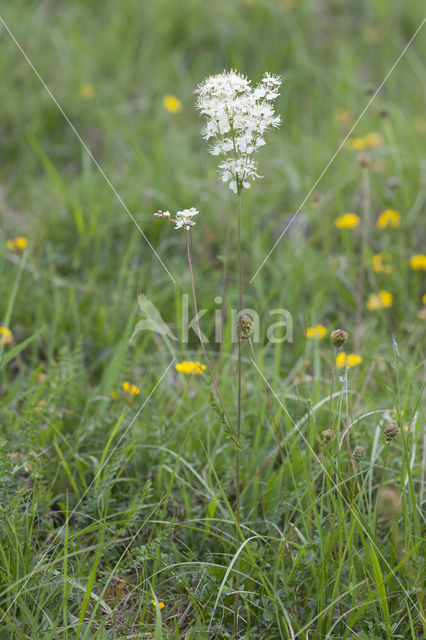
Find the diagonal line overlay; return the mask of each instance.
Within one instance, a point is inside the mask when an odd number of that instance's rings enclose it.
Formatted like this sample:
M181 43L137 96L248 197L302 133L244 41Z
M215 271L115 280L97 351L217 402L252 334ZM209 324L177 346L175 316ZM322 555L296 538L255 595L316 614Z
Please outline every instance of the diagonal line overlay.
M131 212L98 162L87 145L82 138L62 107L59 103L22 47L15 37L2 17L0 15L0 21L15 44L52 100L79 141L81 145L85 150L96 167L97 168L120 203L143 237L146 242L157 258L175 285L176 281L151 243Z

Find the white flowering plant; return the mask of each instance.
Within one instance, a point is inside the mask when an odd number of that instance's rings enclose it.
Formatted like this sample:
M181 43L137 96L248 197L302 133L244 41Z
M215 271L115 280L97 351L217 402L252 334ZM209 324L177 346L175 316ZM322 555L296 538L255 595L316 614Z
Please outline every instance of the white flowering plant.
M157 217L169 220L175 224L175 229L182 229L185 231L189 231L191 227L195 225L195 221L192 218L199 213L194 207L176 212L174 219L168 210L164 212L160 210L154 213L154 216Z
M206 119L202 134L205 140L211 140L210 153L215 156L221 156L222 160L218 165L222 175L222 181L229 184L229 188L236 194L240 194L243 188L250 188L250 181L262 177L258 173L254 155L259 148L265 144L264 133L279 126L281 122L280 115L275 115L274 100L279 96L280 78L266 72L257 87L252 87L250 82L246 77L232 70L208 78L196 88L197 96L197 108Z

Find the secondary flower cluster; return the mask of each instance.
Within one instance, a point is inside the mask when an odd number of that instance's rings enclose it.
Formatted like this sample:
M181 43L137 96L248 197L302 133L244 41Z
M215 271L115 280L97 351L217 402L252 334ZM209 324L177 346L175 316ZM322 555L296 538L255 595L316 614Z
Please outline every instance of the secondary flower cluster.
M222 175L222 181L228 183L231 190L237 194L244 188L250 188L249 180L261 177L257 172L257 165L253 157L256 150L265 144L264 134L269 130L280 125L281 119L275 115L273 102L278 96L281 79L266 72L260 83L255 87L251 87L250 82L246 77L232 70L208 78L198 86L196 93L198 94L197 107L202 115L206 117L206 122L201 132L205 140L211 140L210 154L224 158L219 164Z
M163 218L169 220L175 224L175 229L184 229L185 231L189 231L191 227L195 225L195 222L191 219L199 213L194 207L180 211L175 214L175 218L172 218L169 211L164 212L160 210L154 213L155 217Z

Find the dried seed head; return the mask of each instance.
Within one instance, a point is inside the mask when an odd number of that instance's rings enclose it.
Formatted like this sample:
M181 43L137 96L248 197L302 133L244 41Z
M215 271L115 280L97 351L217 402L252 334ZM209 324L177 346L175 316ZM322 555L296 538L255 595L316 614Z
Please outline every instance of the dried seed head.
M335 349L339 349L346 343L349 334L345 331L341 329L338 329L333 331L330 335L333 345L337 348Z
M323 431L322 430L322 434L324 442L327 442L335 438L335 434L334 430L330 428Z
M379 116L383 118L385 118L389 116L389 110L385 107L384 107L379 110Z
M251 317L246 314L240 314L238 321L238 336L240 342L247 340L253 335L254 329L254 322Z
M354 448L353 453L353 457L354 461L358 462L366 457L366 451L364 447L359 445L358 445Z
M359 154L357 159L359 164L362 168L367 168L371 163L371 158L369 154L367 153L363 153Z
M384 428L384 433L387 442L390 442L394 440L398 437L400 433L400 429L398 425L394 422L389 424Z

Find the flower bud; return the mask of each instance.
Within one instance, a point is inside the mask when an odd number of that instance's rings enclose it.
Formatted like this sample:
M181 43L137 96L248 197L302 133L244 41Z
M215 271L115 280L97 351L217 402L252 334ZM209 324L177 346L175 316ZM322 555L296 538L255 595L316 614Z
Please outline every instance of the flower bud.
M238 321L238 337L240 342L247 340L253 335L254 329L254 322L251 317L246 314L240 314Z
M335 433L333 429L330 428L323 431L322 430L322 434L324 442L327 442L335 438Z
M371 158L369 154L367 153L361 153L360 155L359 153L357 160L358 160L358 164L363 168L367 168L371 163Z
M338 329L333 331L330 335L333 345L337 348L335 349L340 349L346 342L348 338L348 333L342 329Z
M364 447L359 445L358 445L354 448L353 453L353 458L355 462L358 462L366 457L366 451Z
M384 433L387 442L390 442L394 440L398 437L400 433L400 429L398 425L394 422L389 424L384 428Z

